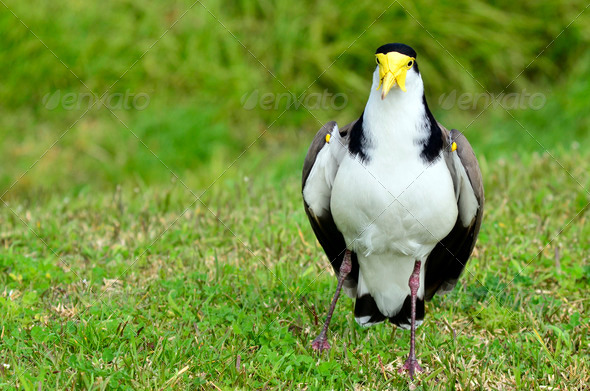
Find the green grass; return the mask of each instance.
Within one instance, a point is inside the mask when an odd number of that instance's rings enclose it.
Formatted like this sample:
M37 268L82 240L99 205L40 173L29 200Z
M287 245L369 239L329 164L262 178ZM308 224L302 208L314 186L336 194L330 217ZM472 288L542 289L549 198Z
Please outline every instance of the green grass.
M254 169L243 169L215 184L199 202L180 182L159 188L125 188L113 193L95 194L83 191L73 197L47 195L11 203L0 214L3 223L0 304L3 315L0 362L11 367L0 369L2 389L37 388L131 389L258 388L361 389L408 388L408 381L395 371L408 352L409 334L385 323L365 330L357 326L351 313L353 302L347 297L340 302L330 330L331 353L320 355L310 350L310 342L319 330L336 281L306 221L301 205L298 176L294 174L283 181L267 183ZM588 299L586 291L590 277L589 254L589 195L547 154L531 156L527 161L482 161L487 195L486 214L477 250L455 291L428 304L426 321L418 333L418 354L425 371L414 384L421 389L538 388L574 389L588 383ZM586 189L590 184L588 154L555 154L561 163Z
M0 7L0 189L4 206L0 211L0 389L435 389L582 389L590 382L589 301L590 118L587 114L587 97L590 93L590 12L585 1L443 1L423 0L387 4L351 1L334 4L302 0L295 8L290 1L203 1L204 7L189 0L155 3L143 1L61 2L22 2L7 0ZM425 371L412 385L396 371L408 353L409 333L385 324L366 329L358 328L352 316L353 301L345 297L338 305L329 336L333 351L322 355L310 351L310 343L321 327L336 281L302 211L299 185L302 161L313 134L323 123L336 118L341 125L358 117L366 101L375 47L390 41L407 42L417 49L430 105L441 123L464 131L478 154L486 185L486 213L476 252L454 292L427 304L427 319L418 332L418 356ZM269 94L326 92L347 95L344 110L324 109L244 107L244 96ZM515 93L543 93L547 103L540 109L509 110L481 105L465 110L445 107L448 94ZM142 110L96 107L55 105L57 94L96 92L147 94L150 104Z

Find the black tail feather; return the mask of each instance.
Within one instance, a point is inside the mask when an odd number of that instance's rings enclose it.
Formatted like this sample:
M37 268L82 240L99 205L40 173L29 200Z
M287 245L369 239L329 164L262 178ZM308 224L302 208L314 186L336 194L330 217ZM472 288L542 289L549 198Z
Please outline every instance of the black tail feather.
M398 326L405 328L409 328L411 323L411 297L412 296L408 295L405 300L403 305L400 311L394 316L389 318L390 322ZM416 320L418 321L424 319L425 313L424 300L417 298L416 301Z
M355 318L361 318L370 316L369 321L364 323L378 323L384 321L386 318L380 311L377 306L376 302L370 294L366 294L360 297L357 297L354 312Z
M407 296L401 309L396 315L388 318L381 313L373 297L369 294L366 294L356 299L354 314L356 319L365 318L365 324L373 324L381 322L387 319L392 323L400 327L409 328L411 321L411 296ZM425 313L424 300L417 298L416 303L416 320L419 321L424 319ZM366 317L370 317L368 321Z

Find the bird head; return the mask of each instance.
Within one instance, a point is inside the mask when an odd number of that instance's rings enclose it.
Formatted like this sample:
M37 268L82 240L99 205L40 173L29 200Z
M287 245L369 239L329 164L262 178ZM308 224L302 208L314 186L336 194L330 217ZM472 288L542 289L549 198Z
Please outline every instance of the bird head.
M409 72L414 72L418 74L416 62L416 52L410 47L404 44L398 43L389 43L378 48L375 55L379 73L379 83L377 90L382 87L381 99L385 99L390 90L397 85L402 91L406 92L406 78ZM411 71L413 67L415 71Z

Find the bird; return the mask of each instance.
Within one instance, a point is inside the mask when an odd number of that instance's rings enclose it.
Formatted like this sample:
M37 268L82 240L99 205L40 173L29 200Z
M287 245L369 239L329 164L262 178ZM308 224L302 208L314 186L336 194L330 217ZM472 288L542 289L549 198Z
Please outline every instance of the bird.
M302 190L304 207L312 228L338 278L337 287L320 334L312 343L312 348L319 352L330 349L327 332L341 289L355 301L354 314L357 324L366 327L388 320L399 328L411 330L409 356L398 372L407 372L412 380L417 372L423 371L415 355L415 329L423 322L425 313L424 302L453 289L474 249L483 218L484 192L481 172L474 151L464 134L455 129L449 130L436 121L426 101L423 79L419 70L416 51L404 43L390 43L380 46L375 53L376 66L372 75L372 85L364 110L358 119L341 128L334 120L327 123L316 133L303 163Z

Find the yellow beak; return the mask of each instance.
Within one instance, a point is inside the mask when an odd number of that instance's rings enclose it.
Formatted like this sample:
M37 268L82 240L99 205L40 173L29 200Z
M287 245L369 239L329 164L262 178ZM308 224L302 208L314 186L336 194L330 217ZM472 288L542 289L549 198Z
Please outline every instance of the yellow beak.
M407 72L413 65L415 61L415 58L396 52L390 52L386 54L380 53L376 53L376 59L379 65L379 70L380 82L377 90L383 85L381 96L383 100L386 97L390 90L396 83L402 91L406 92L405 83Z

